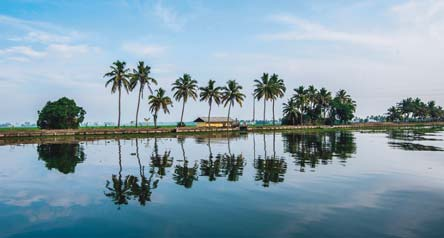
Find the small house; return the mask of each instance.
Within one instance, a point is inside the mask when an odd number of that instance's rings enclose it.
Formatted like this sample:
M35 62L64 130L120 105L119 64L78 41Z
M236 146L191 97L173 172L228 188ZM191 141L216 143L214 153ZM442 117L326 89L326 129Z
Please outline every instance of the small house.
M212 117L208 118L207 116L201 116L203 117L199 117L193 121L195 122L197 127L209 127L207 126L214 127L232 127L235 122L236 121L230 118L229 117L227 121L227 117Z

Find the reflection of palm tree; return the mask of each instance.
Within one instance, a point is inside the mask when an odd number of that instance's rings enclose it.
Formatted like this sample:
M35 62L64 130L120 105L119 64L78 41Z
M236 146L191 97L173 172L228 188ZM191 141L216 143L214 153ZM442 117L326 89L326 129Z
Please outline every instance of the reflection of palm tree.
M178 138L178 141L181 146L183 158L183 166L180 165L176 165L175 169L175 173L172 178L176 181L176 184L183 186L186 188L191 188L194 181L198 181L198 177L197 172L198 166L196 162L193 167L188 167L188 161L187 161L185 152L184 145L185 138Z
M152 155L151 156L151 163L150 165L151 169L150 173L154 173L161 177L162 179L166 174L166 169L171 167L173 163L172 157L171 159L170 156L170 151L165 151L161 156L158 151L158 147L157 138L154 138L154 150Z
M138 179L133 176L127 176L123 181L122 178L122 168L121 147L120 140L117 140L118 146L119 169L118 176L114 175L112 175L112 182L113 186L111 188L109 180L106 183L106 188L107 188L109 192L104 194L108 197L112 198L112 199L117 206L118 204L118 209L120 209L120 205L124 205L128 204L128 201L131 197L131 186L134 182L134 179Z
M257 171L256 172L255 180L258 181L262 181L264 187L269 187L270 182L276 183L283 182L284 180L284 176L286 172L287 168L287 165L284 159L280 159L270 158L260 159L260 158L254 160L254 167Z
M221 166L222 174L223 172L225 176L228 176L228 181L238 181L239 177L243 175L244 162L244 158L242 154L241 154L237 156L233 154L229 154L229 155L226 154L222 156L219 156L219 158L222 158Z
M139 203L144 206L145 205L147 201L151 201L151 199L152 189L156 189L158 184L159 180L155 179L157 180L152 181L154 173L154 171L150 170L150 176L148 179L145 177L144 170L144 166L142 166L139 154L138 140L136 137L136 156L138 161L141 180L140 187L137 182L133 184L132 188L133 190L134 196L137 196L138 198Z

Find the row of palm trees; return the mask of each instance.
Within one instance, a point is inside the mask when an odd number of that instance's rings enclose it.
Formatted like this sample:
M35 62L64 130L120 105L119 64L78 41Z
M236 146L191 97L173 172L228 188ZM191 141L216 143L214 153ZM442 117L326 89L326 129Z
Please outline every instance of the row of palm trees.
M442 107L437 105L435 101L424 102L419 98L406 98L401 101L394 106L390 107L387 112L387 121L398 121L421 120L434 120L432 121L442 120L444 117L444 111Z
M157 127L158 112L162 110L165 114L170 113L169 107L172 107L173 103L170 97L166 96L166 92L163 88L159 88L153 91L152 86L158 83L155 79L150 76L150 72L151 68L142 61L138 63L137 68L131 71L126 67L126 63L122 61L115 61L111 67L111 71L103 75L109 79L104 86L112 85L111 92L113 93L118 92L119 97L118 110L118 122L117 126L120 127L121 107L121 93L122 89L128 93L138 88L138 97L135 123L137 128L139 114L140 102L144 95L146 89L151 95L148 97L149 109L153 115L155 127ZM289 115L294 125L295 123L295 116L298 116L300 124L304 124L304 116L312 123L320 118L324 119L334 114L339 120L344 121L350 120L357 105L344 90L339 91L335 98L332 97L330 92L323 88L318 90L311 85L306 89L302 86L294 90L295 94L290 99L284 106L284 117ZM189 100L198 100L207 102L209 106L208 113L208 127L210 124L211 112L214 105L219 106L228 107L227 116L227 124L230 117L231 110L237 103L241 108L246 97L242 90L244 88L235 80L229 80L224 87L217 86L215 80L209 80L206 86L198 87L198 82L188 74L184 74L175 81L172 85L173 98L178 102L182 102L182 107L180 121L178 126L185 126L183 119L186 105ZM253 96L255 100L263 100L263 120L266 121L266 114L267 102L272 102L272 116L273 126L275 123L275 104L276 100L285 96L286 88L284 81L276 74L263 73L259 79L254 80L254 87ZM332 107L332 103L336 103L336 107ZM253 110L253 122L255 116Z

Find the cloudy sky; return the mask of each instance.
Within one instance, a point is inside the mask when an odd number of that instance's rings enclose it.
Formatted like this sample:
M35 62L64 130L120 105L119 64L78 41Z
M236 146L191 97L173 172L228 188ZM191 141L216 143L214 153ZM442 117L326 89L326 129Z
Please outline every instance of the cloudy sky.
M183 73L189 73L203 85L211 78L223 85L228 79L236 79L242 84L248 97L243 108L236 107L232 112L233 117L248 119L252 118L252 83L264 72L277 73L284 79L291 95L292 89L300 85L313 85L333 90L346 89L358 103L358 116L384 113L387 107L407 96L418 97L444 104L444 0L373 0L353 1L349 0L289 1L194 1L140 0L92 1L0 0L0 93L2 101L0 105L0 122L12 122L35 121L39 109L48 101L64 96L72 98L87 111L86 121L117 121L117 95L112 95L109 88L104 87L104 76L113 60L125 60L131 68L141 59L152 67L152 74L170 94L171 83ZM123 96L123 122L134 120L137 94ZM185 119L189 121L200 115L207 115L206 103L197 102L187 105ZM170 116L159 116L159 121L178 121L180 116L180 104L176 103ZM142 105L141 117L150 117L145 100ZM214 110L214 115L226 115L226 109L221 108ZM257 103L257 111L262 112L262 103ZM277 115L281 114L278 106Z

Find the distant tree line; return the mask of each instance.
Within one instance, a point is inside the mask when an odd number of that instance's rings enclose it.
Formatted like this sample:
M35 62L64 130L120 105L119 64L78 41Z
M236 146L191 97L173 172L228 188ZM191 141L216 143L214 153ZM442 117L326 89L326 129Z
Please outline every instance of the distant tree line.
M356 108L356 103L345 90L338 91L334 97L333 97L331 92L324 88L318 90L313 85L306 88L303 86L298 87L300 88L295 89L292 97L287 102L283 104L283 118L282 123L288 125L324 124L329 124L346 123L353 119Z
M437 105L435 101L430 101L426 103L419 98L413 98L409 97L411 98L404 99L388 109L387 112L387 121L440 121L444 120L444 111L442 107Z

